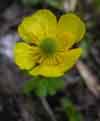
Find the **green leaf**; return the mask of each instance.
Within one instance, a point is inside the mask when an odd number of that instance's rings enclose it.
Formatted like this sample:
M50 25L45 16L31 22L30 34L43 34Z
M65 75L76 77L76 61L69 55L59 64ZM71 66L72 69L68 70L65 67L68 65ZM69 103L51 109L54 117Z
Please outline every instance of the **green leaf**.
M27 94L33 90L34 84L34 79L32 80L27 80L27 81L24 85L22 89L22 93Z
M36 5L42 1L40 0L21 0L22 4L26 6L31 6Z
M99 8L100 10L100 0L94 0L94 2L93 0L94 4L97 8L98 9Z
M69 121L83 121L83 118L80 112L77 111L75 105L68 99L66 98L62 100L62 105L66 114L67 114Z
M39 96L46 96L47 94L47 80L43 79L39 79L38 81L37 79L38 83L35 88L35 93Z
M34 91L35 92L37 96L43 96L52 95L56 94L56 92L62 89L63 89L64 85L64 81L62 79L56 78L48 78L40 77L36 77L31 80L28 80L23 87L23 92L26 94L30 93L33 89Z
M53 95L57 93L56 92L64 88L64 81L62 79L56 78L50 78L52 79L48 79L48 88L47 86L48 93L49 95Z
M43 96L52 95L56 94L57 91L61 89L63 89L64 85L64 81L60 79L56 78L42 78L44 77L40 78L41 79L38 78L37 82L38 82L36 86L35 84L35 91L38 96Z
M46 0L47 3L52 6L59 9L63 9L64 0Z

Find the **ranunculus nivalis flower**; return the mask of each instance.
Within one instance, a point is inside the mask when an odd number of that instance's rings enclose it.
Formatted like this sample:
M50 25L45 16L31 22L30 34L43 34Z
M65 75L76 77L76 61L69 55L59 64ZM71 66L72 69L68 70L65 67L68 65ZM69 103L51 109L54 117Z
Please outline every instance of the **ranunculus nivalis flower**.
M84 22L81 21L79 17L72 13L68 13L61 16L58 22L57 21L56 17L51 11L44 9L43 10L39 10L36 12L31 16L25 17L21 24L20 24L18 28L18 32L20 36L23 41L16 43L16 47L14 49L14 59L16 63L21 69L28 70L29 73L34 76L39 76L39 75L47 77L58 77L64 75L64 71L65 72L71 68L76 62L79 57L80 57L82 50L83 49L79 48L72 49L73 44L74 44L80 41L84 35L85 33L85 27Z

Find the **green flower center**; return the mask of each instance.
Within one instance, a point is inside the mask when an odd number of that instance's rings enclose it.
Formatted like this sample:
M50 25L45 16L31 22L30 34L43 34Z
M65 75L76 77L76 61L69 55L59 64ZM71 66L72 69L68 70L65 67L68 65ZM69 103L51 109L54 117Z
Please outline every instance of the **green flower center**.
M45 53L47 55L53 55L56 51L56 41L50 38L46 38L42 40L40 44L40 48L44 54Z

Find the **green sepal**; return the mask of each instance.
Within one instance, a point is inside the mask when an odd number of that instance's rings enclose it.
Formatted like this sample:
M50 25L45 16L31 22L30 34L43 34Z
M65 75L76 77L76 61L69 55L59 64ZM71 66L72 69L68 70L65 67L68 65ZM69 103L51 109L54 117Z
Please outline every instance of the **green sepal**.
M43 96L52 95L56 94L56 92L64 88L64 81L62 79L56 78L49 78L39 77L35 77L31 80L28 80L24 85L22 91L23 89L23 93L27 94L31 92L32 91L34 91L35 92L37 96Z

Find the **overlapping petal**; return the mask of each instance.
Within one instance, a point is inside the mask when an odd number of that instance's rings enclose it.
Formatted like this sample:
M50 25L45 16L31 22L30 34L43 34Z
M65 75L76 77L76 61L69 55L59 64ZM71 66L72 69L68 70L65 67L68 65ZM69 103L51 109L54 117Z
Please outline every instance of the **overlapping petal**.
M75 35L74 35L70 32L61 32L59 33L58 31L58 36L57 37L59 41L60 47L67 50L72 47L72 46L75 42Z
M77 49L72 49L66 52L65 53L65 58L60 66L62 67L60 67L64 72L69 70L71 67L72 69L72 67L77 61L81 55L82 53L82 49L80 48L75 48Z
M22 38L22 39L30 42L30 41L38 44L39 40L41 40L45 37L47 36L48 37L52 37L53 35L53 37L57 34L55 33L56 31L57 24L56 17L53 13L48 10L43 9L45 10L40 10L32 15L33 16L27 17L25 17L23 21L20 25L18 29L19 33L19 34Z
M44 65L46 64L38 66L31 71L30 72L31 75L35 76L39 76L39 75L47 77L59 77L63 75L64 73L64 71L60 70L62 69L58 67L60 66L48 65Z
M67 43L68 49L70 47L76 42L80 41L83 37L85 33L86 29L85 31L85 24L83 22L79 17L72 13L70 13L62 15L58 23L58 29L59 27L58 35L59 33L59 32L63 34L64 33L66 40L67 42L68 40L68 45ZM68 32L70 36L71 35L70 37L69 35L67 39Z
M62 62L62 64L56 65L43 64L39 66L35 67L37 68L32 68L34 69L30 71L30 74L36 76L41 75L47 77L58 77L63 75L65 71L68 71L76 62L79 58L82 52L82 49L80 48L76 48L78 49L73 49L65 53L65 58Z
M34 22L31 16L27 16L29 17L25 17L22 23L19 25L18 30L19 35L21 38L23 40L29 43L32 43L37 44L38 42L38 36L35 35L41 35L43 34L42 29L40 25L36 23L35 25ZM37 32L33 30L38 29L38 33L36 34L35 33ZM36 25L37 28L35 28Z
M17 65L22 69L26 69L27 70L32 68L35 64L35 60L36 56L34 56L37 52L37 48L29 46L28 44L21 42L19 43L17 43L15 48L14 49L14 60Z

